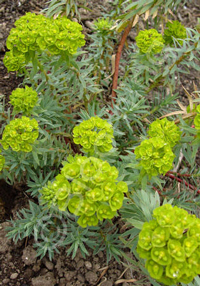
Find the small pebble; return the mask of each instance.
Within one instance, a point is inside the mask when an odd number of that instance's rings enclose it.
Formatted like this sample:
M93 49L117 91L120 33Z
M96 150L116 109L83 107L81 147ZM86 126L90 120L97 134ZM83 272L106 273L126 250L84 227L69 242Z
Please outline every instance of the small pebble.
M55 265L51 262L47 260L44 262L44 263L47 269L49 270L53 270L54 266Z
M15 279L18 277L18 273L13 273L12 275L11 273L10 279L14 280Z
M90 270L92 267L92 266L91 262L87 261L85 261L85 267Z
M2 283L3 281L3 285L7 285L9 283L10 279L6 278L4 279L3 279Z

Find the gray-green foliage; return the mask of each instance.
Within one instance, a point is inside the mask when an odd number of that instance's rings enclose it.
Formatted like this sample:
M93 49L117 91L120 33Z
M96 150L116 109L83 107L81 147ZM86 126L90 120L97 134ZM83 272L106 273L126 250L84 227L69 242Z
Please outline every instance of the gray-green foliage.
M113 149L106 153L96 153L95 156L102 160L106 160L111 166L115 166L119 172L118 180L123 180L130 187L119 214L123 221L130 228L121 235L115 221L119 222L119 217L111 221L105 220L97 226L83 229L77 223L77 217L67 212L61 212L56 208L46 208L30 201L30 207L19 212L17 221L11 220L12 225L9 229L8 236L16 241L32 235L35 240L35 245L38 255L42 257L47 253L52 260L54 252L58 252L58 248L68 246L67 254L74 258L79 248L83 255L88 255L88 248L92 249L94 254L106 250L107 262L113 257L119 261L122 256L130 262L123 250L124 246L128 246L137 258L136 248L138 234L144 222L151 220L152 210L162 203L169 202L198 214L199 200L196 189L188 193L188 185L178 194L177 189L177 183L174 179L170 184L165 177L154 176L150 179L141 169L134 153L135 147L148 137L149 124L165 114L177 111L178 86L183 73L188 73L192 70L199 71L199 61L198 56L200 51L199 34L195 29L187 29L187 37L180 42L174 38L174 46L165 46L159 54L142 54L135 44L126 46L127 57L123 62L115 98L111 107L111 92L110 87L112 79L112 56L116 51L119 36L118 32L127 26L130 20L139 16L139 21L149 10L149 21L152 26L159 27L161 13L170 18L168 12L170 8L173 12L180 4L180 0L173 1L169 0L129 1L117 0L111 3L113 8L110 13L106 12L96 22L90 36L91 43L72 56L64 55L50 55L46 50L34 58L21 72L25 76L23 84L31 85L36 91L39 97L38 103L32 110L31 117L36 119L39 125L39 139L32 145L33 151L29 153L17 152L2 149L1 153L6 159L5 165L0 176L12 185L15 181L27 183L31 196L40 200L39 192L49 181L53 182L60 170L62 161L66 161L68 156L81 153L80 146L74 144L72 136L72 129L78 124L95 116L105 119L113 126L114 132ZM199 171L196 167L195 159L199 144L198 132L192 127L195 110L199 100L195 99L193 108L194 113L185 118L170 116L170 120L178 119L182 134L181 140L174 148L175 159L173 166L177 166L181 152L184 156L182 174L189 172L191 185L198 186ZM70 17L79 16L77 1L58 1L52 0L46 11L49 17L63 12ZM2 95L0 107L1 135L4 128L14 117L11 108L6 106L4 97ZM138 266L153 285L159 285L149 277L141 260ZM191 286L197 285L198 279ZM188 182L186 177L183 183Z

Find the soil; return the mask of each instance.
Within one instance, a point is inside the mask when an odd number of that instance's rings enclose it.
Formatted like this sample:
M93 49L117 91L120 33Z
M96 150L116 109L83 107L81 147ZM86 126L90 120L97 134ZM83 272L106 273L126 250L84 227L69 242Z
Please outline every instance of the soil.
M20 241L16 244L6 238L6 233L5 228L11 224L7 220L11 218L15 219L17 211L28 206L29 196L25 193L26 187L22 185L9 186L2 180L0 182L0 285L30 286L83 286L90 285L105 286L120 285L124 286L135 285L134 280L138 280L142 278L141 273L135 272L127 266L128 262L123 260L124 264L111 260L107 266L105 253L100 252L95 257L90 250L89 255L85 260L79 251L74 259L66 255L66 249L61 249L59 254L55 254L54 258L51 262L46 256L42 259L37 258L33 245L34 241L31 239L25 239ZM37 13L47 6L47 0L0 0L0 96L4 94L7 98L15 88L22 82L23 78L17 77L15 72L8 73L2 62L6 49L6 39L16 19L30 11ZM86 32L91 32L90 27L91 22L101 15L101 11L105 11L110 8L109 1L87 0L87 7L93 10L90 12L81 8L81 19ZM188 26L195 27L197 17L200 17L200 7L199 0L193 0L192 3L188 3L183 9L178 9L176 17ZM183 81L189 92L193 92L193 81L198 85L199 75L193 73L192 75L184 76ZM134 32L130 32L129 41L134 40ZM150 286L148 282L143 285ZM180 91L180 97L183 95ZM102 5L98 4L102 1Z

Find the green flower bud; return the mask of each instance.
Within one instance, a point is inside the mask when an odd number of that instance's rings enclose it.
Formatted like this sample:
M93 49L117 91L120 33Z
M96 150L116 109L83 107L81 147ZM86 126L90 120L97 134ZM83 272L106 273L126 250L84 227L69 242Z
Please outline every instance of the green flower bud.
M102 187L103 189L103 200L107 201L111 199L111 198L116 192L116 186L115 182L111 182L107 181L109 182L104 183Z
M156 220L152 220L148 222L144 222L143 225L142 229L150 230L153 231L159 226Z
M196 219L190 226L189 231L187 233L189 237L194 237L198 244L200 245L200 222L199 218L198 220Z
M170 233L173 238L178 239L182 238L184 230L185 229L184 226L181 221L176 221L176 223L170 227Z
M37 92L32 89L32 87L25 86L25 88L18 88L14 90L10 96L10 102L14 107L14 111L18 112L22 112L29 113L31 112L33 108L36 104L38 100L38 97Z
M176 21L168 22L166 25L167 28L164 31L164 38L165 44L173 45L173 38L178 39L178 41L181 45L183 42L183 41L179 39L185 39L187 37L186 30L186 29L179 21L175 20Z
M107 219L111 219L115 216L116 212L117 211L112 211L112 209L110 208L111 207L105 204L101 204L98 208L97 212L97 216L99 220Z
M175 156L172 151L170 145L167 143L162 139L158 137L154 137L143 141L140 145L135 148L135 151L136 159L141 159L140 164L149 176L149 177L156 176L159 174L166 174L172 167L173 161L175 157Z
M4 57L3 62L6 67L8 71L8 72L13 71L19 70L20 68L24 66L25 62L25 58L24 55L20 55L15 57L11 51L10 52L6 52L5 56Z
M180 136L181 132L172 120L171 122L165 118L161 120L158 119L152 123L150 124L148 133L150 137L158 137L162 138L165 142L168 142L171 147L173 147L177 144L180 139Z
M139 245L138 243L136 250L140 257L140 258L147 259L151 259L151 252L150 251L146 251L145 249L139 246Z
M198 274L200 274L200 263L199 254L195 252L194 252L189 256L191 257L188 257L187 262L188 272L191 274L189 275L193 274L195 276Z
M143 229L143 231L142 229L139 235L139 238L138 245L142 248L148 251L149 250L152 248L152 236L153 232L151 230L147 229Z
M175 217L174 216L174 210L171 204L166 204L161 207L154 209L153 213L153 217L155 217L160 226L165 227L166 227L170 226L173 222Z
M66 164L62 169L62 173L67 179L71 179L78 178L80 173L80 166L78 164L74 163L72 164Z
M124 194L121 192L115 192L111 198L110 197L109 204L110 206L113 211L116 211L122 207L124 198Z
M58 198L57 203L58 209L61 211L66 211L67 210L68 202L68 201L64 199L63 200L59 200Z
M199 130L200 130L200 114L197 114L194 119L194 124L196 129Z
M165 246L169 238L170 234L170 233L168 228L164 228L159 226L160 227L158 227L153 231L152 238L152 245L155 247L161 247Z
M161 278L159 279L157 279L157 281L164 284L165 285L174 285L174 282L175 284L177 280L175 279L170 278L164 274L163 274Z
M190 257L192 253L196 250L198 246L198 242L197 242L195 237L189 237L185 239L183 245L185 253L186 256L189 257Z
M95 21L94 22L95 30L98 30L96 31L103 34L107 34L110 33L111 30L109 29L111 29L113 25L113 21L109 21L111 20L108 18L104 19L103 17L102 19L98 19Z
M83 198L80 196L76 196L72 197L69 201L68 206L68 208L71 213L73 213L78 216L82 214L81 208L83 204Z
M170 254L169 254L167 249L162 247L153 247L151 250L151 255L152 259L160 265L165 266L171 263L172 258L171 258Z
M146 261L145 267L148 271L150 274L152 278L156 279L160 279L162 275L164 270L163 268L164 267L160 265L153 260L151 259L150 259Z
M92 203L93 202L98 201L102 201L104 196L103 191L103 190L97 187L98 188L95 188L87 192L86 193L86 197L88 201Z
M176 260L181 262L185 261L185 251L181 244L178 240L172 239L170 239L168 243L168 250L171 256L176 259Z
M41 200L41 204L45 204L47 203L50 207L56 199L55 197L56 195L55 182L54 184L50 182L49 181L47 186L42 188L42 190L40 190L41 195L42 193Z
M81 215L78 220L78 224L82 227L84 228L88 226L86 225L91 226L96 226L98 223L98 217L97 219L96 215L89 216L83 215Z
M7 40L7 48L11 51L5 54L4 63L8 70L9 71L14 71L18 70L24 65L25 55L28 60L30 57L29 51L34 51L40 53L44 50L48 50L53 54L62 54L64 50L69 55L76 53L78 48L85 45L84 36L81 32L82 28L78 23L71 21L65 17L59 17L56 19L51 18L47 18L43 15L37 15L33 13L27 13L15 22L16 28L11 29L10 34ZM64 25L61 23L65 23Z
M187 275L185 272L179 279L179 281L183 283L188 284L193 281L194 277L193 275Z
M1 155L0 156L0 172L3 168L5 163L5 157ZM0 154L2 152L0 149Z
M37 121L35 119L31 119L27 117L23 116L21 117L23 118L18 118L11 121L10 122L5 128L3 132L1 143L4 149L8 149L10 145L13 150L17 152L19 151L28 152L32 151L32 147L31 144L33 144L39 135L38 130L39 129Z
M173 220L178 224L180 221L181 223L185 229L189 226L192 222L193 221L192 216L189 216L187 211L176 206L174 206L173 211L171 208L171 212L175 213L174 214L174 218L177 220ZM194 220L196 220L196 217L194 217ZM168 208L167 206L166 208ZM166 210L167 212L167 209Z
M184 210L177 207L178 206L173 207L168 204L167 204L155 209L153 213L154 219L149 222L145 222L140 233L137 247L137 251L140 257L147 260L145 266L153 278L166 285L173 285L181 282L187 284L191 282L195 276L200 274L200 243L199 239L200 229L200 219L194 216L189 214ZM159 266L162 266L162 275L160 270Z
M97 210L97 205L94 203L90 203L89 201L85 200L83 200L83 202L81 206L81 210L80 210L82 214L87 214L87 216L91 216L94 215Z
M167 265L166 270L166 275L171 278L175 279L179 278L180 280L180 277L184 274L185 266L186 268L186 263L184 262L180 262L174 259L171 264Z
M83 121L80 125L75 127L73 130L73 135L75 144L79 144L83 146L85 152L90 152L94 153L95 149L96 149L101 152L107 152L111 150L112 149L112 145L113 131L112 126L106 121L98 117L91 117L89 120Z
M74 156L76 157L68 156L68 162L64 162L61 174L57 175L53 183L49 183L48 187L44 187L44 190L41 190L42 196L42 201L48 202L48 197L50 201L49 204L57 205L60 210L65 211L67 207L69 211L79 217L78 222L80 226L84 227L97 224L98 220L111 219L115 216L117 210L122 206L124 197L124 192L126 192L128 188L126 183L117 181L118 172L116 168L110 166L108 162L92 157L89 158L79 155ZM48 188L51 190L52 197L45 194L49 192ZM52 192L53 188L55 192Z
M120 181L117 185L117 191L124 192L122 193L127 193L128 191L128 187L126 183L122 181Z
M81 179L74 179L71 184L72 186L72 193L77 194L84 194L88 189L88 187L86 183Z
M164 46L164 41L162 35L157 32L157 30L153 29L148 30L140 31L138 35L135 39L136 39L136 43L142 54L143 53L151 53L156 54L162 51L162 50Z

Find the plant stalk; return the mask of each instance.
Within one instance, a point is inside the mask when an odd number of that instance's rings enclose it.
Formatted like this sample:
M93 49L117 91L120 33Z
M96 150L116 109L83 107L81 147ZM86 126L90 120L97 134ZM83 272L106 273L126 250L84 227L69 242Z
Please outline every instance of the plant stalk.
M115 70L113 78L112 90L111 99L111 106L113 109L113 103L115 103L116 93L117 86L118 80L119 70L119 66L122 50L125 43L127 37L132 27L135 17L133 17L130 21L128 26L126 28L123 34L120 42L118 48L115 60Z

